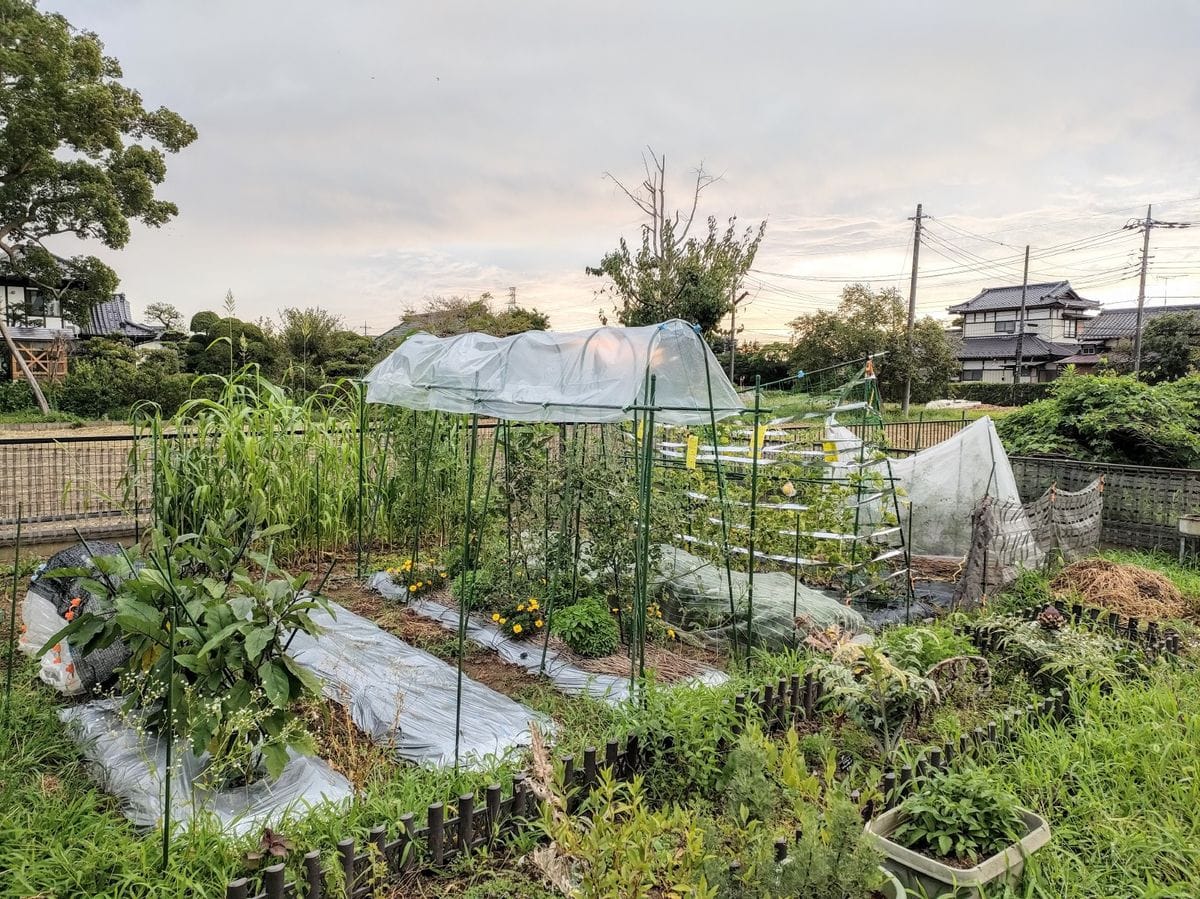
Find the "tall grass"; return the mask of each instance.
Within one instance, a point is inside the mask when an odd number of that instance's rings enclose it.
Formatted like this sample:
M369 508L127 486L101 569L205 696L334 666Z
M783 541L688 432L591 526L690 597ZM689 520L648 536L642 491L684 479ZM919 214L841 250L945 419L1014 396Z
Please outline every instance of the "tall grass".
M1113 899L1131 897L1200 897L1200 699L1200 674L1194 669L1159 669L1148 683L1121 683L1106 697L1097 690L1076 698L1076 719L1071 724L1027 729L1007 750L993 774L1012 787L1024 803L1049 818L1054 836L1051 845L1033 857L1019 895L1041 899Z

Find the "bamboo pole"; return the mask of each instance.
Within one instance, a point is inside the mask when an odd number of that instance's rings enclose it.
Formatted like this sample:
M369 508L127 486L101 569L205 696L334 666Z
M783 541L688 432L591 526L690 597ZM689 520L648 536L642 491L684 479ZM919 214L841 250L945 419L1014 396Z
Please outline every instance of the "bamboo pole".
M8 725L11 703L11 693L16 643L16 611L23 515L23 501L18 503L12 580L10 600L8 642L6 664L4 707L3 722Z
M463 573L464 591L459 603L459 616L457 634L457 670L455 712L454 769L456 773L459 769L463 678L463 663L467 617L472 604L475 578L475 566L471 554L471 534L473 497L477 446L478 416L472 413L468 454L464 528L463 535Z
M749 550L747 586L746 665L749 672L751 651L753 644L753 622L754 608L753 603L757 518L759 462L761 451L759 430L761 415L761 376L755 375L755 397L753 417L751 471L751 487L748 550ZM714 445L714 455L720 454Z

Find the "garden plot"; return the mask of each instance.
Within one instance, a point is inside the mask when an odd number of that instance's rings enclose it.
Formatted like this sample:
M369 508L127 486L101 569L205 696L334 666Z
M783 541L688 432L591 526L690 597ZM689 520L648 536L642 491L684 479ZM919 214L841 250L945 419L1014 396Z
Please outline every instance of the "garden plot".
M561 691L569 695L586 695L614 704L627 700L631 694L628 674L597 673L580 667L566 653L551 647L546 650L544 673ZM478 646L495 651L505 662L518 666L532 673L543 673L541 647L535 643L513 640L479 614L470 614L466 624L466 638ZM416 599L406 605L414 613L437 623L448 631L457 632L460 613L457 609L431 599ZM368 581L368 586L390 600L401 600L407 597L405 590L395 585L386 573L378 572ZM728 679L727 674L697 663L695 675L680 679L686 683L720 684Z
M455 714L460 675L443 661L398 639L373 623L334 603L331 615L320 611L311 617L323 631L317 637L298 632L288 652L295 661L321 679L325 697L349 707L356 726L379 743L393 748L400 759L445 766L456 763L455 729L458 724L457 754L462 761L479 763L489 756L500 756L530 743L530 721L536 721L545 732L550 723L541 715L462 674L461 679L461 714Z
M214 818L226 834L241 835L261 830L265 826L275 827L288 818L301 816L326 803L347 804L354 793L349 782L320 758L293 753L277 778L263 778L248 784L217 789L205 783L204 773L209 757L198 757L178 746L176 760L172 764L170 817L186 830L196 818ZM58 714L88 760L100 786L120 800L124 814L135 826L148 828L160 825L165 813L165 774L168 768L166 740L135 726L120 713L120 700L104 699L64 709Z

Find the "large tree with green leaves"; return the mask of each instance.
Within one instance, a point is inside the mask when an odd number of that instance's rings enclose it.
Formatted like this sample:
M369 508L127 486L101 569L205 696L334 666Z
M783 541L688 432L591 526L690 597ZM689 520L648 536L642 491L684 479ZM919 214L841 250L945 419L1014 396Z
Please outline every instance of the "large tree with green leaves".
M163 107L147 110L138 91L122 83L123 73L117 59L106 55L98 35L74 28L62 15L40 11L31 0L0 0L0 256L11 270L60 300L65 314L79 321L94 303L108 297L118 284L115 272L93 255L62 256L49 249L55 238L66 235L95 240L113 250L127 245L133 221L157 228L178 214L176 205L155 196L166 175L165 153L175 153L196 139L196 129L176 113Z
M1142 342L1143 370L1147 379L1153 382L1176 380L1185 376L1200 363L1200 317L1191 312L1173 312L1159 315L1149 320L1143 329Z
M587 273L608 279L598 295L609 303L619 323L628 326L646 325L677 317L697 324L706 337L712 337L723 317L729 313L740 298L742 280L752 264L766 230L766 222L738 231L736 216L730 218L722 229L716 217L707 217L705 233L700 238L691 234L702 192L717 180L701 167L696 171L688 211L670 209L667 196L665 156L658 157L649 149L649 158L643 157L646 179L633 191L609 173L608 177L644 215L640 246L633 251L623 237L616 249L606 254L597 266L586 268ZM607 313L601 311L601 320L607 322Z
M844 286L839 305L835 311L822 311L801 316L789 323L793 333L792 363L795 368L812 371L841 362L864 358L869 355L884 354L877 365L880 389L885 399L900 400L907 372L912 370L914 399L933 399L944 390L956 366L953 350L941 324L928 316L916 322L911 357L907 348L906 333L907 315L904 302L894 287L875 291L868 285L857 283Z

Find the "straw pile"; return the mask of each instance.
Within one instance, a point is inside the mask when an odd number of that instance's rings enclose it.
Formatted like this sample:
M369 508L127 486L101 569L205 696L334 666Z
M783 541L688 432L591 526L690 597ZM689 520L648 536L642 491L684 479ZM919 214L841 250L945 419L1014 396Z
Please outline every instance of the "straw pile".
M932 556L913 556L910 561L910 572L915 580L940 581L953 583L957 581L963 570L965 563L963 559L954 557Z
M1087 603L1124 616L1132 616L1145 620L1180 618L1187 613L1188 607L1183 595L1171 581L1160 573L1135 565L1112 562L1104 559L1092 558L1077 562L1064 568L1051 584L1056 593L1076 593Z

